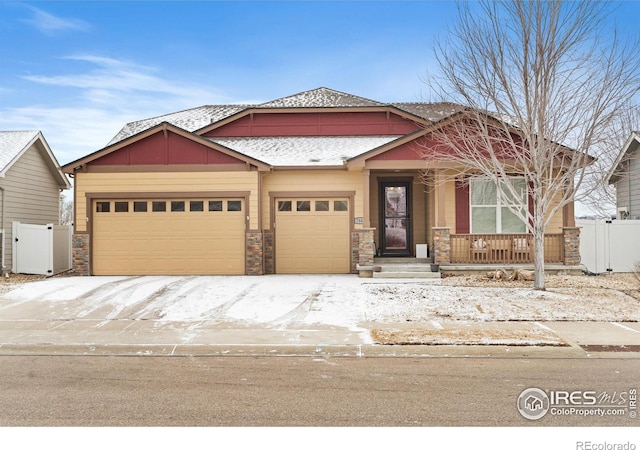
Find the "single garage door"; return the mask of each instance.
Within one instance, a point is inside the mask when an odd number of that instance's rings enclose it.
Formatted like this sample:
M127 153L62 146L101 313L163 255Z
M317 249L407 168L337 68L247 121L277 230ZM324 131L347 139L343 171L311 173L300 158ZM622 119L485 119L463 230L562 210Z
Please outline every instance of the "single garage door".
M350 236L349 203L348 199L335 198L319 199L292 198L290 199L276 199L275 212L276 217L275 238L276 244L275 253L277 273L350 273Z
M94 275L167 275L190 274L196 275L219 274L245 274L245 238L244 203L242 199L152 199L108 200L93 201L92 269Z

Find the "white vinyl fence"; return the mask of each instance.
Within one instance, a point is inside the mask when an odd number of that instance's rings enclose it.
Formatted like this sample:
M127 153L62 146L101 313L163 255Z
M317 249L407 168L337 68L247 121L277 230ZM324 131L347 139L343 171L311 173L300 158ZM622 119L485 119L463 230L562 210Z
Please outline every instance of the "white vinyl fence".
M72 262L71 249L71 227L51 224L43 225L24 224L19 222L13 222L13 237L12 270L15 273L47 275L53 275L71 269Z
M606 220L602 219L590 220L576 220L576 226L581 228L580 233L580 245L581 263L592 273L616 272L633 272L635 263L640 262L640 220Z

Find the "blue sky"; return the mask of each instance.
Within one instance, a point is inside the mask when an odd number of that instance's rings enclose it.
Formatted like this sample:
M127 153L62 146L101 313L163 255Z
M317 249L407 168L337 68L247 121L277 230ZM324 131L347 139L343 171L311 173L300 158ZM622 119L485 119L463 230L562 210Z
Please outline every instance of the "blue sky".
M0 118L0 130L41 129L62 165L102 147L128 122L207 104L262 102L323 86L382 101L419 101L429 96L424 80L432 64L432 39L456 9L452 2L400 1L346 1L342 2L270 1L204 1L182 2L160 1L119 2L41 1L37 2L0 2Z
M125 123L207 104L262 102L323 86L381 101L420 101L431 99L425 80L436 69L433 56L433 40L454 19L456 4L450 1L194 1L190 2L154 1L0 1L0 130L41 129L60 163L64 164L103 147ZM623 28L634 26L640 11L640 3L626 1L613 17Z

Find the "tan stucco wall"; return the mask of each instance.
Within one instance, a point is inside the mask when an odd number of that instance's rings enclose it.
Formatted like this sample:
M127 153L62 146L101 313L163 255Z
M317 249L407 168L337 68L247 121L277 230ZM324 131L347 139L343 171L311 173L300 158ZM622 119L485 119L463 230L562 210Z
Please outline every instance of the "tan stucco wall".
M91 216L87 211L86 193L136 193L215 192L250 192L249 201L250 229L258 229L258 172L252 171L237 171L233 172L171 172L117 173L77 173L75 177L75 214L76 232L87 231L87 218Z
M300 192L355 192L353 211L355 217L363 217L363 180L361 171L329 170L293 171L277 171L263 175L262 188L262 198L263 202L262 221L262 229L270 229L272 220L270 216L270 192L290 192L293 198ZM361 228L361 225L354 225L354 229Z

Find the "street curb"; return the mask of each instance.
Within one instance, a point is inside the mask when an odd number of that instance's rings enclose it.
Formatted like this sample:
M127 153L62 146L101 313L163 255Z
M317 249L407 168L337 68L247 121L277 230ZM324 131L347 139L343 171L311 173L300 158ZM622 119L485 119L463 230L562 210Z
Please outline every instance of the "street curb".
M0 344L0 356L121 356L172 357L205 356L228 357L330 357L369 358L383 357L426 358L583 358L590 356L579 347L541 346L468 345L296 345L276 345L272 344L262 345L177 345L156 344L147 345L115 344L67 344L63 345L47 344Z

